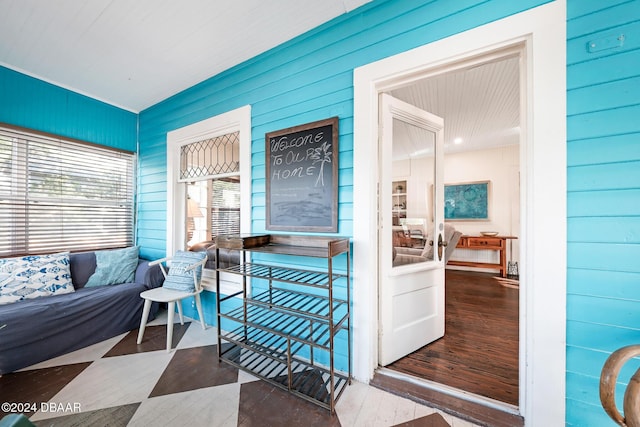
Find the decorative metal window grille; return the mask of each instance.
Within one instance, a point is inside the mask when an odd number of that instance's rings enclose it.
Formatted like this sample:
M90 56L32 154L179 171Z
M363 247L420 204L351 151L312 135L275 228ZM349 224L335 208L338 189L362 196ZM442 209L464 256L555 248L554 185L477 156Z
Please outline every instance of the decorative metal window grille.
M238 173L240 169L239 160L239 131L188 144L181 147L180 158L180 176L181 180L198 178L210 176Z

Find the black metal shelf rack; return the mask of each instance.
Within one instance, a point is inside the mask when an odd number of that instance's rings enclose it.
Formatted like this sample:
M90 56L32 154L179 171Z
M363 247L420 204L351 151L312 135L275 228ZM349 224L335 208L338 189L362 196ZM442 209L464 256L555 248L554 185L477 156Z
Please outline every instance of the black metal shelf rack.
M257 236L225 236L217 238L217 249L233 249L241 251L241 265L217 269L217 293L218 355L221 360L334 412L335 404L351 380L350 259L350 247L348 238L284 235L261 235ZM259 252L272 254L311 257L326 259L327 269L309 269L293 268L267 263L247 263L247 252ZM220 296L220 272L230 273L242 276L242 291L232 295ZM336 370L334 360L336 336L340 333L346 335L348 371L344 372ZM268 288L250 292L247 277L268 281ZM333 266L334 257L346 255L346 273L335 273ZM238 307L224 308L221 303L242 294L242 302ZM343 298L335 298L335 285L341 286Z

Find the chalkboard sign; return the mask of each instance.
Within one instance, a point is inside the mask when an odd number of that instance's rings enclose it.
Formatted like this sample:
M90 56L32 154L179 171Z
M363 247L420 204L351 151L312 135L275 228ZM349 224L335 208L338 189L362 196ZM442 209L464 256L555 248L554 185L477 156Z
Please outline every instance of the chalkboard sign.
M338 137L338 116L320 121L272 132L266 134L266 228L270 230L337 232Z

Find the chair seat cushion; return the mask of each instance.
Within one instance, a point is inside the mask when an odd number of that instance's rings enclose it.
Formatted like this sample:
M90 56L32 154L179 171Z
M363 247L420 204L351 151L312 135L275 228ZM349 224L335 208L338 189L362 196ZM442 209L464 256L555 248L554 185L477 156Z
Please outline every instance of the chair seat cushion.
M172 262L162 288L172 289L187 292L195 292L195 285L193 275L193 270L187 270L188 267L205 259L207 255L206 252L193 252L178 250L175 254L171 261ZM202 266L198 266L195 270L197 282L200 282L202 274Z

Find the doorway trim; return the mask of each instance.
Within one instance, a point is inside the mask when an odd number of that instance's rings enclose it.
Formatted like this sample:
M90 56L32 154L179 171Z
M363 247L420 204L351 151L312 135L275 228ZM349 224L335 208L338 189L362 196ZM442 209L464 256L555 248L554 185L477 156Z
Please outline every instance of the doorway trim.
M374 149L378 143L378 94L395 86L454 69L474 57L483 63L494 54L522 46L521 75L525 78L521 95L521 138L520 163L522 168L521 197L522 214L520 288L522 295L520 306L520 411L527 426L562 425L565 421L566 329L566 36L566 0L558 0L544 5L355 69L354 74L354 200L353 258L354 378L368 383L378 365L378 301L377 234L378 150Z

